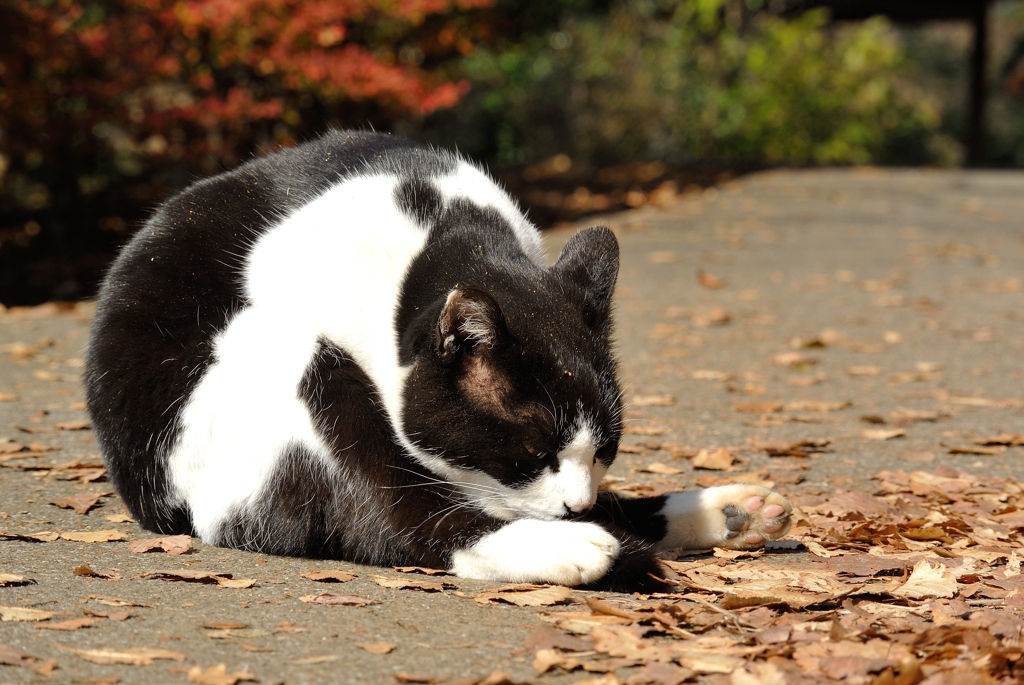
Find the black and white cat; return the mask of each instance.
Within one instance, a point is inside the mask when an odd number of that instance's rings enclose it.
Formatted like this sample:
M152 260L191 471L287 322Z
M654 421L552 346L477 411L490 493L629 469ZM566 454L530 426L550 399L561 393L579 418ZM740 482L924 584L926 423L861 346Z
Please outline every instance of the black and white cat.
M112 482L141 526L160 533L192 533L210 544L277 554L341 559L371 564L441 566L462 577L637 589L653 586L659 548L757 547L788 531L790 508L784 497L756 485L734 485L635 500L597 489L615 457L622 427L620 391L610 341L610 307L618 269L618 243L610 230L595 227L574 235L552 267L545 266L540 236L507 195L483 171L454 155L376 132L335 132L304 145L275 153L194 185L164 204L123 250L102 287L85 370L88 405Z

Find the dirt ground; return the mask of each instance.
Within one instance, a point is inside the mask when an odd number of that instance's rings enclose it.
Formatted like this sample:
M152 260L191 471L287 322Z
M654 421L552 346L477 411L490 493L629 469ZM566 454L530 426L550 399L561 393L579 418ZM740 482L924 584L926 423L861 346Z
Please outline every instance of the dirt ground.
M759 555L707 554L676 559L665 571L676 587L656 597L545 588L496 589L496 584L329 561L272 557L210 547L192 539L183 554L132 551L133 543L155 537L132 522L105 477L86 418L79 379L92 306L11 309L0 320L0 682L23 683L489 683L877 683L1018 682L1024 593L1017 553L1024 536L1024 314L1024 173L861 169L768 172L681 197L677 202L604 217L619 236L623 253L615 324L630 423L607 487L640 495L740 480L773 484L799 507L792 540ZM301 576L324 568L355 575L343 583L324 583ZM573 231L567 228L548 233L552 255Z

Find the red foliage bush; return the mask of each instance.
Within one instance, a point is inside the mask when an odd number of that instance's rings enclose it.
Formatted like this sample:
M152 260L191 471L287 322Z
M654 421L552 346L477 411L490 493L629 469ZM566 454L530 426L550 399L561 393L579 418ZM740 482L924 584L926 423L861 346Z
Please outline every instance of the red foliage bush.
M473 50L473 26L465 11L491 4L489 0L9 0L0 5L4 39L0 43L0 264L10 263L12 246L29 245L48 254L82 250L81 241L99 229L121 230L135 218L128 206L149 207L187 179L236 164L256 149L286 145L334 124L360 126L407 114L422 115L454 104L468 89L468 83L443 77L446 60Z

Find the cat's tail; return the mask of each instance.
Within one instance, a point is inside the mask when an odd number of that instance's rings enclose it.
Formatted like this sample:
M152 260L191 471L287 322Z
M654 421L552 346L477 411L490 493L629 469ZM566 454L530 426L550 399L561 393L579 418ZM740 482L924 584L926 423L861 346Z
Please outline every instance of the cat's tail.
M614 533L620 540L620 552L609 572L599 580L583 587L583 589L631 593L634 592L647 593L671 591L673 585L663 578L664 573L656 557L653 545L628 534Z

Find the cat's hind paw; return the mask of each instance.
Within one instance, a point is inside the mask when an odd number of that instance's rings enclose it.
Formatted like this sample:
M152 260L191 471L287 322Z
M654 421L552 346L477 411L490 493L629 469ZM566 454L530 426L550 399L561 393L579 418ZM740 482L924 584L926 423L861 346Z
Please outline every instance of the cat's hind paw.
M708 488L703 490L669 495L664 511L668 526L668 534L659 547L697 550L718 547L734 549L753 549L763 546L767 541L782 538L788 531L791 524L792 507L784 497L762 486L747 484L735 484Z
M709 492L715 509L720 509L725 528L724 539L715 546L737 549L749 549L761 547L769 540L779 539L787 533L791 525L792 510L787 500L777 493L761 486L751 485L734 485L722 487L723 492Z

